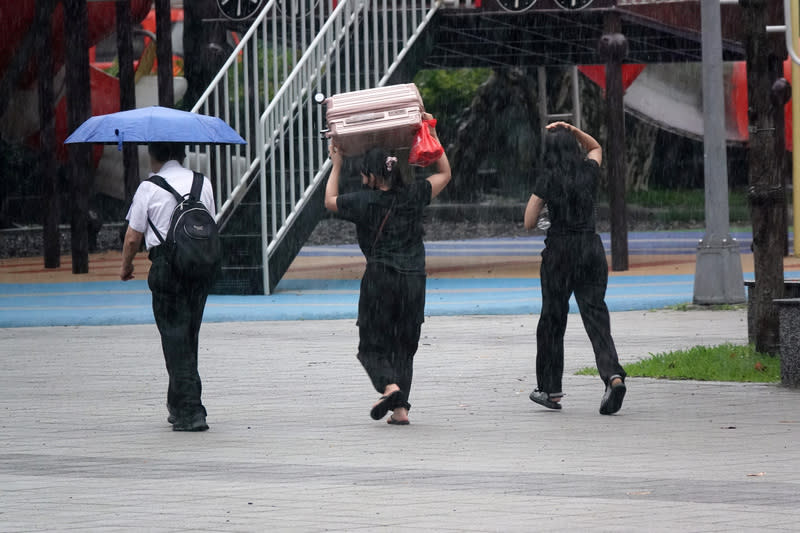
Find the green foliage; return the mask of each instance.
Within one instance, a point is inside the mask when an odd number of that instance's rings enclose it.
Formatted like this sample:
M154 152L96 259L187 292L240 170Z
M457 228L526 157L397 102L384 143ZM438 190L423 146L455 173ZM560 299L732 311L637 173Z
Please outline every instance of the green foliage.
M259 98L263 101L270 102L284 81L284 70L289 73L302 55L302 50L281 49L277 54L270 45L265 47L263 42L259 41L257 45L257 63L259 70L257 91L251 85L249 89L251 98ZM235 97L234 90L237 90L239 106L238 113L243 117L245 106L245 86L251 84L252 80L246 80L244 66L240 63L237 68L232 68L227 71L227 79L229 95L228 100L231 113L237 113L235 106ZM266 71L261 68L265 63L266 54ZM261 113L265 108L261 102ZM264 95L266 86L266 97Z
M107 68L103 69L105 73L111 76L119 77L119 62L118 57L115 57L111 64Z
M662 209L663 211L654 215L657 222L669 223L682 222L702 222L705 218L705 191L701 189L654 189L641 191L626 191L626 203L653 209ZM729 204L730 222L749 221L750 216L746 193L739 190L729 190Z
M456 116L469 106L478 87L488 79L491 74L491 69L481 68L450 70L422 70L414 77L414 82L419 89L427 111L436 116L445 116L452 117Z
M780 361L778 357L757 352L753 345L740 346L742 345L725 344L711 347L699 346L690 349L656 354L647 359L624 366L629 377L644 377L668 379L684 379L708 381L757 382L780 382ZM597 371L594 367L581 369L577 375L597 375Z

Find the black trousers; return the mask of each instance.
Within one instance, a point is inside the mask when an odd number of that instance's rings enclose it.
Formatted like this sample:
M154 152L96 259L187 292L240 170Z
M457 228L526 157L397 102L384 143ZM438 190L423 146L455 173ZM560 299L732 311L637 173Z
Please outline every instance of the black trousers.
M600 376L606 385L612 375L626 376L620 363L610 331L610 320L605 298L608 279L608 268L603 245L599 235L589 232L548 236L545 242L540 273L542 293L542 310L537 329L537 353L536 364L538 389L550 393L562 393L562 379L564 364L564 337L569 309L569 298L574 293L585 329L591 342Z
M161 337L162 348L169 377L167 403L171 411L180 417L193 415L198 412L207 413L201 401L202 385L198 370L198 339L205 305L209 291L209 282L193 283L177 278L159 247L151 248L150 257L152 263L148 277L148 284L151 290L154 317Z
M424 315L426 278L424 274L405 274L379 263L372 264L368 263L361 281L358 320L360 342L359 343L358 358L377 391L382 395L386 386L393 383L397 384L402 391L397 401L390 409L401 407L410 408L409 397L413 375L413 362L417 349Z

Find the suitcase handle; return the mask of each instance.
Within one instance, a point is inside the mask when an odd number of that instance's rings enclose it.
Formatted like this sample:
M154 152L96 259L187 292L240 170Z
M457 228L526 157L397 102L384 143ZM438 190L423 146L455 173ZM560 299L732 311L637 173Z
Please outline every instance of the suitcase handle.
M367 113L354 116L349 118L344 121L348 124L354 123L353 124L357 123L366 122L382 118L386 115L382 113Z
M324 105L326 102L326 98L324 94L319 92L314 95L314 100L317 105ZM326 128L319 131L320 138L324 140L328 138L330 129Z

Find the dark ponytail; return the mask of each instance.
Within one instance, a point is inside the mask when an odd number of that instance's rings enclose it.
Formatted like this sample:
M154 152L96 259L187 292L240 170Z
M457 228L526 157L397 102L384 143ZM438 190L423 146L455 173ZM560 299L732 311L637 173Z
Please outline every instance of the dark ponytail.
M390 189L398 189L405 186L399 166L399 159L382 148L378 147L369 150L364 156L360 171L366 175L372 174L388 185Z

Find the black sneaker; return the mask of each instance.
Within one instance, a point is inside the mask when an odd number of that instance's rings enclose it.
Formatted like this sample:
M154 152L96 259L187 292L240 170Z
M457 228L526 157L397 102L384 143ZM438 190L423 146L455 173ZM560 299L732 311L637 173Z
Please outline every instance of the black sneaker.
M167 421L170 425L175 424L176 421L178 417L177 412L171 405L167 404L168 413L169 413L167 420Z
M206 422L206 416L202 413L198 412L190 416L177 418L173 424L173 431L181 431L194 432L205 431L209 429L209 427Z
M536 389L529 395L529 399L536 403L548 408L558 410L562 408L560 402L553 401L552 398L560 398L564 395L560 393L552 394Z
M619 411L622 405L624 397L626 393L626 386L620 375L615 375L610 378L601 402L600 411L599 409L600 414L607 415L613 414ZM617 379L620 381L615 385L611 384Z

